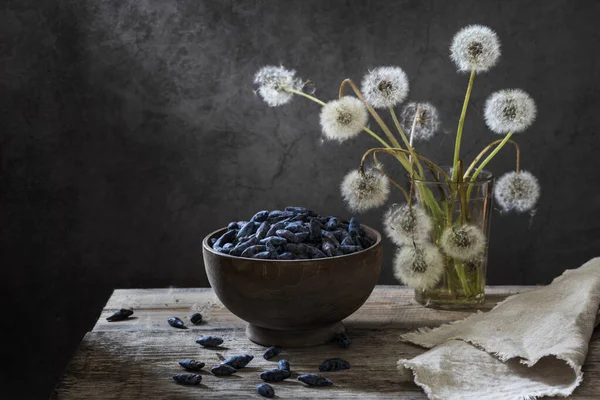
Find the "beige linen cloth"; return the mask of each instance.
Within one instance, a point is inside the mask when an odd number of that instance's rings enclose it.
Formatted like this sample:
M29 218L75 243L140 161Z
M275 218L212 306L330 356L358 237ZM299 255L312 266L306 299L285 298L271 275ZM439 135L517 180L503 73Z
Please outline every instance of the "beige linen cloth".
M401 336L401 340L431 349L410 360L398 360L398 370L404 378L414 379L415 383L422 387L430 399L476 399L480 400L503 399L533 399L544 396L569 396L584 378L581 369L586 357L590 339L599 316L600 292L600 258L595 258L576 269L568 270L549 285L532 291L509 297L489 312L475 314L463 320L433 329L425 328Z

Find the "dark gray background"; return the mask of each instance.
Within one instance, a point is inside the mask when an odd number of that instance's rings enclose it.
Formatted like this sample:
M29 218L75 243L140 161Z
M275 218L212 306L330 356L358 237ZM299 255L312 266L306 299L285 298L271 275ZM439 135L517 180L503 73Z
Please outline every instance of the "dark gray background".
M337 188L344 174L357 166L362 152L376 143L366 135L343 145L320 141L317 105L300 98L285 106L271 109L253 94L252 76L261 65L282 63L315 82L320 99L334 99L340 81L349 76L359 82L369 67L400 64L411 78L411 99L432 101L441 110L444 132L419 149L439 163L450 163L455 130L467 80L448 59L448 48L455 31L469 23L489 24L501 37L503 54L498 67L477 78L463 138L464 157L469 160L487 143L497 138L483 124L482 107L487 96L496 89L518 87L528 91L539 105L538 119L530 130L516 137L523 149L523 166L540 178L543 194L535 217L494 213L488 277L491 284L546 284L555 276L597 255L600 245L598 128L600 124L598 2L565 0L543 1L383 1L11 0L0 12L2 114L0 188L2 294L8 295L4 317L3 363L12 373L3 373L2 391L19 391L19 398L46 397L84 333L92 327L113 288L206 286L200 243L203 236L233 220L243 219L260 210L301 204L323 213L348 216ZM513 152L509 148L489 166L496 175L513 168ZM384 269L379 283L394 284L390 262L394 248L386 241ZM381 229L379 209L364 215L363 222ZM25 386L19 385L29 372L35 374Z

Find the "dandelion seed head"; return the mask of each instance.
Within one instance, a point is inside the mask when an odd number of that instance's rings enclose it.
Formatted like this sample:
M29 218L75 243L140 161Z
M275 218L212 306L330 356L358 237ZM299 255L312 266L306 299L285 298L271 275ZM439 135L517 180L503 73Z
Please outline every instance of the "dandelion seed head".
M510 132L521 132L527 129L535 120L537 111L535 103L531 97L525 92L519 89L507 89L493 93L486 101L484 113L485 121L488 127L494 132L500 134L506 134Z
M364 175L357 170L350 171L344 178L341 184L341 190L342 196L351 211L357 212L361 212L382 206L387 200L389 195L390 189L388 179L377 170L372 168L365 171Z
M367 102L376 108L386 108L393 107L403 101L407 97L409 90L409 83L406 73L399 67L378 67L367 73L363 78L361 90Z
M295 77L296 71L292 69L287 69L282 66L273 66L269 65L261 68L254 76L254 83L259 85L257 92L269 106L273 107L285 104L291 101L293 97L293 93L288 92L284 89L302 90L303 84L301 79Z
M442 234L440 241L440 246L447 255L460 260L470 260L481 255L485 251L486 241L484 233L477 226L466 224L461 225L457 225L447 228Z
M320 122L324 136L328 139L339 140L337 141L342 142L359 134L368 121L368 114L365 106L359 99L349 96L345 96L338 100L334 100L329 102L322 108L320 116Z
M431 103L417 103L413 102L408 104L404 107L400 116L401 124L403 129L409 136L416 116L416 122L413 136L415 140L429 140L438 130L440 125L439 114L436 108ZM419 109L419 113L417 115L417 109Z
M457 66L459 71L466 72L476 71L477 72L485 72L494 66L497 62L500 56L500 43L497 34L491 29L485 26L479 25L471 25L461 29L454 37L450 48L451 58Z
M438 248L432 244L421 244L416 246L412 245L404 245L396 254L394 260L394 276L407 285L417 289L431 289L439 282L444 270L444 259Z
M514 171L505 174L497 180L494 190L495 199L502 209L507 212L513 210L521 212L533 211L540 195L540 186L536 177L529 172L523 170L518 173Z
M409 207L407 203L402 205L393 205L384 215L383 223L385 232L392 241L399 246L416 243L424 243L430 241L430 234L433 228L433 223L430 217L419 207L415 206Z

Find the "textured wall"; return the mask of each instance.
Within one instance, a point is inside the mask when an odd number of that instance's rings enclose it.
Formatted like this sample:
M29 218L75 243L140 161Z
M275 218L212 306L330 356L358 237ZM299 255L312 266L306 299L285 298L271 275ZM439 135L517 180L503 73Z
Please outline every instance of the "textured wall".
M486 96L499 88L520 87L532 94L539 106L538 120L530 130L516 138L522 145L524 167L540 177L543 194L536 217L494 214L488 275L490 284L545 284L558 274L597 255L600 248L598 128L600 124L600 79L597 64L599 2L591 1L415 1L350 1L46 0L9 0L0 13L1 59L0 203L2 291L23 321L23 328L5 327L11 333L8 357L12 373L35 372L37 384L22 390L19 398L44 398L85 331L90 329L113 287L207 286L199 244L202 236L232 220L243 219L259 209L303 205L324 213L348 216L337 189L342 176L357 165L362 152L375 143L366 135L343 145L320 141L317 106L300 98L283 107L270 108L253 94L252 76L261 65L280 62L316 82L318 96L325 100L336 97L338 83L348 76L359 81L368 68L388 64L403 66L412 81L411 99L433 101L442 112L444 132L420 149L439 163L450 162L455 128L467 81L449 61L448 46L453 34L466 23L484 23L499 32L504 54L498 67L477 78L465 130L464 157L471 158L487 143L497 138L485 128L481 113ZM513 155L509 149L490 166L496 174L513 167ZM390 266L392 247L388 241L381 283L394 283ZM364 222L380 229L380 210L364 214ZM2 384L2 391L18 386Z

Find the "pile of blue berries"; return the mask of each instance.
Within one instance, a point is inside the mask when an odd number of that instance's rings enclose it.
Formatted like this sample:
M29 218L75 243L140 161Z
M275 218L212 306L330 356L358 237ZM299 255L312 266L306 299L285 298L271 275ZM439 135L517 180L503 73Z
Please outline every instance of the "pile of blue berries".
M333 216L321 216L306 208L288 206L285 210L259 211L248 221L229 222L228 230L220 237L211 239L211 244L214 250L225 254L248 258L290 260L315 259L345 255L366 249L374 244L374 240L368 236L356 217L352 217L349 222Z

